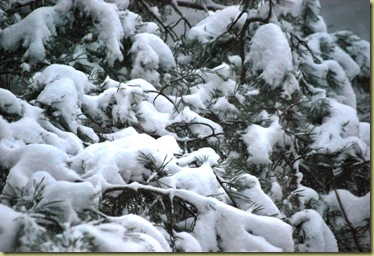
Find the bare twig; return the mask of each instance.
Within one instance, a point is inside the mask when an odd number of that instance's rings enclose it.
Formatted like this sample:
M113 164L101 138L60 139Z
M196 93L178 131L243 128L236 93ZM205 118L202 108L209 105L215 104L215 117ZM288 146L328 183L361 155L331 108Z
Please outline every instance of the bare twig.
M191 28L192 27L189 21L184 17L183 13L179 10L178 5L179 4L175 1L171 1L170 4L175 11L179 14L181 18L185 21L189 28Z

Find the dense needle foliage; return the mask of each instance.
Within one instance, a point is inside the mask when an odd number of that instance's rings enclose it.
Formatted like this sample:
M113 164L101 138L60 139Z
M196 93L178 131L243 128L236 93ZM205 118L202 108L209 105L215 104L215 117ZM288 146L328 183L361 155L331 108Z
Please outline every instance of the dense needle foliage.
M0 221L0 251L86 251L90 252L125 251L260 251L341 252L370 251L370 44L348 31L328 32L321 14L319 0L176 1L130 0L45 0L9 1L0 2ZM191 13L199 16L200 20L187 19Z

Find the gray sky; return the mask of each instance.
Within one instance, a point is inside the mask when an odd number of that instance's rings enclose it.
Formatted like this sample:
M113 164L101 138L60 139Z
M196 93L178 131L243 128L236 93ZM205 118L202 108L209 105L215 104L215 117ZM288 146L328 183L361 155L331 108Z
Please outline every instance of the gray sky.
M355 34L365 40L370 41L370 0L320 0L321 6L321 15L324 19L328 27L328 31L331 32L346 30L352 31Z

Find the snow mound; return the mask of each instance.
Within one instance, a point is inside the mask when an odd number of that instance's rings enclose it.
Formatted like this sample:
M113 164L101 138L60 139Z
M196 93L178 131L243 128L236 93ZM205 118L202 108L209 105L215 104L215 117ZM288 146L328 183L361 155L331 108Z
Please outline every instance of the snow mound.
M187 39L191 40L196 40L203 44L209 43L214 41L220 36L224 34L228 30L228 26L236 20L239 15L240 15L241 11L238 6L231 6L215 12L203 20L199 22L188 32ZM243 14L233 28L239 30L243 25L246 19L247 14Z
M124 36L124 32L122 26L119 16L118 9L116 5L111 3L108 3L102 0L89 1L83 0L75 0L74 3L74 7L87 16L91 16L91 17L94 22L95 31L98 35L98 39L105 45L106 49L106 60L109 65L113 67L115 60L123 61L123 56L121 51L122 47L121 41Z
M44 7L36 9L25 18L19 22L8 27L1 31L0 38L0 46L6 51L15 51L22 47L27 49L23 57L25 59L30 59L30 63L33 64L42 61L46 56L45 43L53 37L57 35L56 26L62 22L62 21L54 7Z
M347 217L351 224L355 227L359 226L366 220L370 219L370 191L365 196L359 197L353 195L350 191L342 189L337 189L335 194L333 190L327 195L323 195L322 198L328 208L328 212L333 213L339 212L341 214L334 214L334 221L336 226L342 226L346 225L346 221L343 216L342 209L337 198L336 192L337 193L340 199L343 208ZM357 209L361 209L358 212Z
M133 66L131 72L131 78L142 78L152 83L157 83L159 79L159 74L156 69L160 68L167 71L176 66L175 60L173 55L169 47L157 36L153 34L147 33L138 33L133 38L133 44L130 50L131 55L132 53Z
M80 223L81 221L78 214L84 214L85 211L90 211L95 212L98 206L99 200L99 191L95 189L91 183L87 182L79 182L77 183L65 181L56 181L48 172L41 171L34 173L25 187L25 193L21 199L29 201L35 200L34 196L41 192L41 199L38 203L38 206L44 210L56 214L57 221L63 226L69 226ZM57 211L53 210L57 208Z
M101 182L96 185L105 186L110 185L123 185L133 181L144 182L148 180L157 169L163 167L163 171L173 173L178 171L181 167L177 166L172 153L168 150L159 146L158 141L146 134L140 134L136 133L111 142L109 141L90 145L77 155L72 158L72 168L82 174L82 178L91 180L95 183L96 178ZM174 141L172 145L176 149L175 140L169 137L166 140Z
M215 199L209 199L188 191L174 191L174 195L185 199L197 207L200 213L192 234L200 244L203 251L210 251L215 252L219 250L227 252L278 252L282 251L286 252L290 252L294 250L294 243L292 237L292 227L277 218L264 216L258 216L251 213L240 210L227 205ZM217 240L218 235L221 239ZM276 233L277 236L271 235ZM236 239L240 236L240 240Z
M279 86L283 86L283 88L285 95L290 95L299 88L297 80L292 73L293 71L293 61L290 47L286 38L279 26L270 23L262 26L257 30L251 42L251 46L250 51L245 61L251 65L254 72L260 73L260 77L273 89ZM289 78L289 83L284 83L285 76Z
M319 213L311 209L305 210L295 213L291 218L291 223L296 226L301 228L303 231L304 241L296 246L296 250L300 252L339 252L337 242L334 235L330 229L319 214Z
M280 142L283 136L283 132L282 128L279 123L279 119L275 118L271 125L267 128L254 124L250 125L246 130L243 136L243 140L247 147L248 152L250 156L248 157L247 161L256 164L266 164L271 163L270 155L273 150L274 145L279 142Z
M77 173L67 167L70 159L66 153L53 146L44 144L31 144L16 148L10 148L3 141L0 144L0 161L3 167L9 169L9 173L3 190L1 196L3 198L12 198L22 191L23 188L31 178L33 174L39 171L47 171L55 180L63 180L72 182L82 180Z
M14 251L15 246L15 242L17 237L18 230L21 224L17 219L23 214L20 213L15 211L11 208L2 204L0 204L0 251L5 252L10 252Z
M240 195L234 199L235 203L237 204L239 208L245 211L252 212L257 215L272 216L279 217L280 213L278 209L271 199L265 194L261 188L260 182L258 180L255 176L248 174L244 174L238 178L237 186L239 186L238 191Z
M134 230L130 229L136 224L143 224L138 219L136 223L135 223L129 227L121 225L126 222L124 220L121 224L113 223L107 223L101 224L94 226L87 224L79 225L74 228L74 232L81 236L81 235L86 234L93 238L93 242L96 248L97 252L167 252L171 250L165 250L160 243L160 242L150 235L143 231Z
M369 159L370 152L370 148L367 147L367 144L358 137L360 132L360 123L358 119L356 111L352 108L346 105L342 104L338 102L334 99L329 99L330 107L330 115L323 119L322 125L316 127L315 132L316 133L314 141L310 148L326 151L333 152L338 150L342 148L352 146L353 144L359 147L362 152L368 152L365 157Z

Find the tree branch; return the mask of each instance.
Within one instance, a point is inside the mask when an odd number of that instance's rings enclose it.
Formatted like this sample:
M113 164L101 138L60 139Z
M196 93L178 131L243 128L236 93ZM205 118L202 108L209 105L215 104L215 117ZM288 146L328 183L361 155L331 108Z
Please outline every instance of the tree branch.
M357 247L359 252L363 252L363 251L359 243L355 228L352 225L349 219L348 218L347 214L341 200L338 192L335 185L334 178L333 176L332 178L332 184L334 192L338 202L340 208L343 214L343 216L353 236L354 241Z
M138 1L144 6L148 13L150 13L160 25L161 25L165 32L165 37L164 41L168 40L167 39L167 35L169 34L174 42L175 41L177 40L175 39L179 39L177 34L168 26L164 24L162 20L151 10L151 8L148 3L143 0L136 0Z
M197 9L198 10L202 10L207 12L209 10L215 11L218 10L225 8L226 6L214 3L214 2L210 0L206 1L209 3L202 5L195 2L179 0L175 2L177 2L178 6L189 8Z
M220 185L224 190L232 202L234 207L239 208L229 192L228 191L220 177L213 171L214 174L217 180Z

